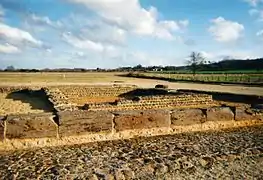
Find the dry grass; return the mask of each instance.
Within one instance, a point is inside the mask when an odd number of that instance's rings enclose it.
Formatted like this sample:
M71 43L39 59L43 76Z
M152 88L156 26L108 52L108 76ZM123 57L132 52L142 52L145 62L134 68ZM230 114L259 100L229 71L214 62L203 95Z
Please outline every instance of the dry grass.
M0 73L0 82L13 83L31 83L35 82L46 83L58 83L56 82L63 83L73 83L71 82L78 83L88 83L107 82L124 81L128 79L129 78L115 76L123 73L116 73L108 72L110 73L105 72L101 73L95 72L91 72L87 73Z
M254 95L258 95L263 96L263 87L251 87L239 85L233 86L227 86L206 84L190 83L177 83L173 82L173 83L167 81L148 79L141 79L116 76L124 73L117 72L115 73L106 73L90 72L88 73L0 73L0 85L35 85L39 86L68 84L69 85L81 84L85 85L87 84L91 85L98 84L105 84L109 85L115 83L116 81L120 83L127 84L132 84L142 88L150 88L155 87L156 84L162 84L167 85L171 89L187 89L196 90L211 91L231 93L245 94Z

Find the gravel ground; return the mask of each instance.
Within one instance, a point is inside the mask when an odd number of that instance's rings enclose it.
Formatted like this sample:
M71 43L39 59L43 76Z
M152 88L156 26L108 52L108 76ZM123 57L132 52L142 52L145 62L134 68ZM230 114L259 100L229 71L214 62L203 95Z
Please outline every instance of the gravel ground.
M157 137L141 138L122 141L102 142L75 146L57 147L2 153L0 155L0 178L3 179L263 179L263 126L216 132L194 133Z

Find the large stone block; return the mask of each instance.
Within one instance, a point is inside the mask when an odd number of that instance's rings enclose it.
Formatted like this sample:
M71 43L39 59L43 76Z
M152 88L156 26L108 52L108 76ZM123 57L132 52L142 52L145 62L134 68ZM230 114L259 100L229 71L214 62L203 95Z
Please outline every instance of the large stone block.
M146 129L155 128L166 127L170 127L171 122L170 119L170 112L166 110L148 110L146 111L130 111L117 113L115 116L115 121L114 119L115 125L115 130L118 131L128 130L139 129Z
M176 109L172 111L171 116L171 124L172 126L185 125L199 124L205 122L206 120L205 114L199 109Z
M65 112L60 112L58 113L59 121L59 135L62 136L66 136L79 135L87 133L98 132L111 132L112 130L112 124L113 116L111 113L104 111L95 112L91 111L63 111Z
M29 138L37 138L56 137L57 135L57 126L53 120L53 117L52 113L42 113L40 114L33 114L17 115L13 115L7 116L6 123L6 138L10 139L15 138L22 138L20 139Z
M251 120L256 119L253 115L253 114L248 112L245 108L236 108L235 115L235 119L236 121Z
M228 107L211 107L213 108L208 108L207 111L207 121L227 121L234 120L234 114L232 110Z
M4 139L4 131L5 121L4 123L5 117L4 116L0 116L0 141L3 141Z

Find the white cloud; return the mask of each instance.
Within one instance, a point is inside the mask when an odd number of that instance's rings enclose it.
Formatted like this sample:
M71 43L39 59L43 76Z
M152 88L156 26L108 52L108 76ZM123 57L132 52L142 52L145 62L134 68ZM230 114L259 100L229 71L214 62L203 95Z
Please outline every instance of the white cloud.
M255 9L250 9L249 12L250 15L253 16L258 14L259 12L259 10Z
M255 51L247 50L219 50L221 51L213 52L201 51L201 53L205 59L205 60L210 61L220 61L224 59L252 59L260 57L260 54Z
M0 22L0 38L3 38L7 41L13 43L29 43L34 45L41 46L42 44L42 42L36 39L29 33L23 30L13 27L7 25Z
M84 4L88 8L96 12L97 14L110 23L128 31L129 31L138 35L142 35L151 36L159 38L171 40L173 36L174 31L185 27L190 23L186 20L177 22L172 20L158 21L158 12L155 7L151 7L148 9L142 8L138 0L95 0L69 0L72 2Z
M37 16L36 14L32 14L28 17L30 18L28 19L35 23L41 25L48 25L52 27L61 27L62 25L63 24L59 21L54 21L50 20L50 18L46 16Z
M258 37L262 39L263 41L263 30L262 30L256 33L257 38Z
M0 53L8 53L6 54L17 53L21 51L15 46L11 45L7 43L3 45L1 43L0 46Z
M259 4L263 2L263 0L245 0L243 1L248 2L251 6L255 7Z
M103 22L99 21L98 21L89 27L85 27L80 29L81 35L82 37L87 38L93 41L100 42L108 44L120 45L124 45L126 41L127 32L126 31L115 26L111 26Z
M154 55L145 52L139 51L129 51L124 53L123 61L124 65L133 66L140 64L144 66L152 66L163 65L167 64L167 60L169 59L165 59L161 57L158 57Z
M252 10L249 10L249 14L252 16L257 16L259 21L263 21L263 10L254 9L250 9Z
M208 30L214 38L216 41L221 42L227 43L229 42L233 42L241 38L244 30L245 29L243 25L233 21L226 20L222 17L218 17L218 18L212 20L213 25L210 26Z
M89 50L89 51L97 53L111 53L117 51L115 47L111 45L106 45L99 42L95 42L88 39L81 39L77 37L73 36L70 32L68 33L64 33L62 36L63 40L67 41L66 42L79 49Z

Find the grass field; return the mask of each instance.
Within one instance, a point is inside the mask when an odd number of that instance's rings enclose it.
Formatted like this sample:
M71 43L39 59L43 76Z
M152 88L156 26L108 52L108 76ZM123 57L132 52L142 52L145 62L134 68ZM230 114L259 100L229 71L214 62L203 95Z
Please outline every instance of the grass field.
M143 73L131 75L131 77L136 77L157 78L165 78L168 80L188 81L197 82L212 82L231 83L245 83L262 84L263 82L263 74L197 74L194 76L191 74L184 74L164 73L158 73L154 72L156 73Z
M196 74L263 74L263 70L229 70L227 71L197 71ZM180 70L176 71L164 71L160 72L160 71L155 72L153 71L149 71L149 73L170 74L191 74L193 73L189 70Z

